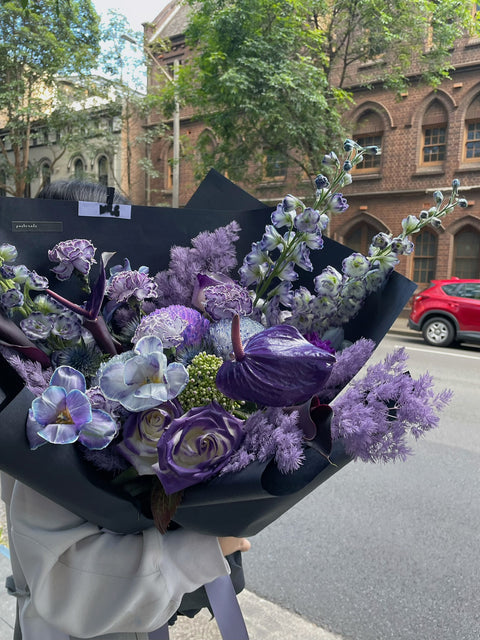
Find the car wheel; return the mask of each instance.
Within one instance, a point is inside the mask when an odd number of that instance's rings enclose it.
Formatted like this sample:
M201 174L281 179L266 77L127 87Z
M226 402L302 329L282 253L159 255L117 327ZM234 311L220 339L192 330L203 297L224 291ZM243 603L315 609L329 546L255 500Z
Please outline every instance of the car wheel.
M445 347L451 344L455 337L455 331L451 322L443 318L430 318L424 325L422 329L423 336L426 343L433 346L440 346Z

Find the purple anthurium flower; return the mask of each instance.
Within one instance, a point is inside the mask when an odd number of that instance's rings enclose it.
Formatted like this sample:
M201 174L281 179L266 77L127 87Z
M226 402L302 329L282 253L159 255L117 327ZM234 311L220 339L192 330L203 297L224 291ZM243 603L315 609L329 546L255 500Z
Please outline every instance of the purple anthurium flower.
M236 360L224 362L217 373L216 382L218 389L227 396L236 400L251 401L263 406L285 406L302 404L320 391L329 377L335 356L309 343L294 327L287 325L274 326L252 336L246 343L244 348L241 344L238 328L239 323L235 317L232 326L232 341Z
M57 368L51 378L50 385L41 396L36 398L32 403L27 420L27 435L31 449L36 449L46 443L59 444L68 444L78 441L89 449L101 449L106 447L116 435L118 430L116 423L110 415L104 411L93 409L86 394L86 384L84 376L78 371L68 365Z
M244 437L242 421L232 415L215 401L208 405L194 408L179 418L173 420L158 442L158 461L153 468L168 495L208 479L219 472L227 463L232 455L239 447Z
M99 386L106 398L116 401L130 411L138 412L157 406L174 398L183 390L188 381L188 372L182 364L176 362L168 364L167 359L163 352L163 345L161 340L154 336L145 336L140 339L132 351L113 358L105 364L100 374Z

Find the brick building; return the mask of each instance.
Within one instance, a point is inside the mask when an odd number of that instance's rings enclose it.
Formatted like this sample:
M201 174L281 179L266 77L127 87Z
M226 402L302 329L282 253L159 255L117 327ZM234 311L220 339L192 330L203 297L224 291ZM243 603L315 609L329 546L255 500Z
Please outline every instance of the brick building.
M451 62L455 69L436 91L418 81L413 68L408 90L400 98L372 82L377 61L359 66L353 70L348 88L353 92L355 105L346 116L345 122L351 137L363 144L378 144L382 149L382 155L368 159L353 170L353 183L344 190L350 205L346 212L331 220L331 236L356 250L366 251L370 238L379 231L398 233L401 229L401 221L407 214L416 214L433 205L432 192L439 189L448 196L453 178L461 179L461 195L469 201L468 209L458 209L447 216L439 229L427 228L415 237L415 254L403 258L398 270L422 286L432 279L452 276L480 278L480 39L465 38L457 43ZM188 9L178 0L173 0L146 29L146 42L154 42L158 37L169 38L172 44L171 50L161 60L172 69L173 60L188 56L183 36L188 17ZM267 159L263 172L254 188L248 187L249 191L265 202L274 202L290 191L302 197L310 191L306 184L299 186L286 168ZM151 204L170 201L172 184L171 158L172 152L171 142L164 139L154 145L152 158L161 175L152 184ZM181 133L194 149L199 136L212 136L201 122L192 120L192 113L186 110L181 114ZM185 203L197 184L191 162L180 161L180 204Z

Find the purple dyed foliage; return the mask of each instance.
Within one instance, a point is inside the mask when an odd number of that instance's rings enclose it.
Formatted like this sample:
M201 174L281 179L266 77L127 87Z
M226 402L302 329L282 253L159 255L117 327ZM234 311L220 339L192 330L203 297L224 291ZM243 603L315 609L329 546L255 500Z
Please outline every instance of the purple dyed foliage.
M350 346L340 351L336 352L336 362L333 364L331 374L324 387L317 395L321 402L327 404L331 402L338 394L354 377L358 373L368 360L372 354L375 348L375 343L371 340L361 338Z
M229 462L222 470L221 474L229 472L238 472L254 460L263 462L273 456L279 469L283 473L288 473L294 471L300 467L304 458L303 445L303 432L298 425L298 412L294 411L289 414L280 408L269 408L264 411L257 411L248 418L243 425L245 436L242 445L232 457Z
M355 382L333 403L334 413L332 424L332 434L334 439L342 438L347 452L355 459L372 462L402 460L412 453L407 443L408 435L416 439L439 424L439 411L447 405L452 397L452 391L447 389L435 393L432 377L427 373L414 380L406 371L407 355L405 349L397 349L382 362L369 367L365 377Z
M4 347L0 347L0 353L16 371L24 381L28 389L36 396L40 396L43 392L48 387L53 371L51 367L44 369L39 362L24 359L11 349Z
M158 302L161 307L173 304L190 306L197 273L215 272L227 274L236 266L237 262L234 243L238 240L240 228L237 222L234 221L224 227L219 228L212 232L202 232L191 241L192 247L172 247L170 254L170 262L168 270L159 272L154 278L158 286Z

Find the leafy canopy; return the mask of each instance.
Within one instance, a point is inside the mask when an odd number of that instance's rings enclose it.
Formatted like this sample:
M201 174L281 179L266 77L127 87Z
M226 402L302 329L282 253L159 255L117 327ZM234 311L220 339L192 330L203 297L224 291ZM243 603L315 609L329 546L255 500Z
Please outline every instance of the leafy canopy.
M469 3L453 0L295 0L186 0L192 7L190 23L185 36L194 56L181 68L175 88L166 84L162 92L172 105L175 90L178 99L192 107L212 130L218 143L213 151L207 139L203 151L203 165L214 164L219 170L227 170L233 179L245 179L249 162L260 158L263 148L283 156L298 165L302 176L313 174L318 167L323 153L339 135L341 118L353 97L348 88L357 81L350 71L358 61L377 61L370 79L398 91L405 87L411 75L421 76L435 87L450 69L450 50L456 39L473 25Z
M62 111L61 97L52 90L59 76L87 74L95 65L100 49L99 19L90 0L43 0L29 1L26 9L20 0L11 0L0 3L0 126L7 134L12 154L6 154L6 135L0 136L0 151L2 155L0 166L3 175L11 180L9 190L13 195L22 196L26 185L31 179L34 168L29 165L29 148L32 136L36 135L33 125L42 121L46 131L50 128L49 124L59 127L59 115ZM77 113L71 108L62 110L65 117L64 125ZM49 123L49 118L53 118L54 123Z

